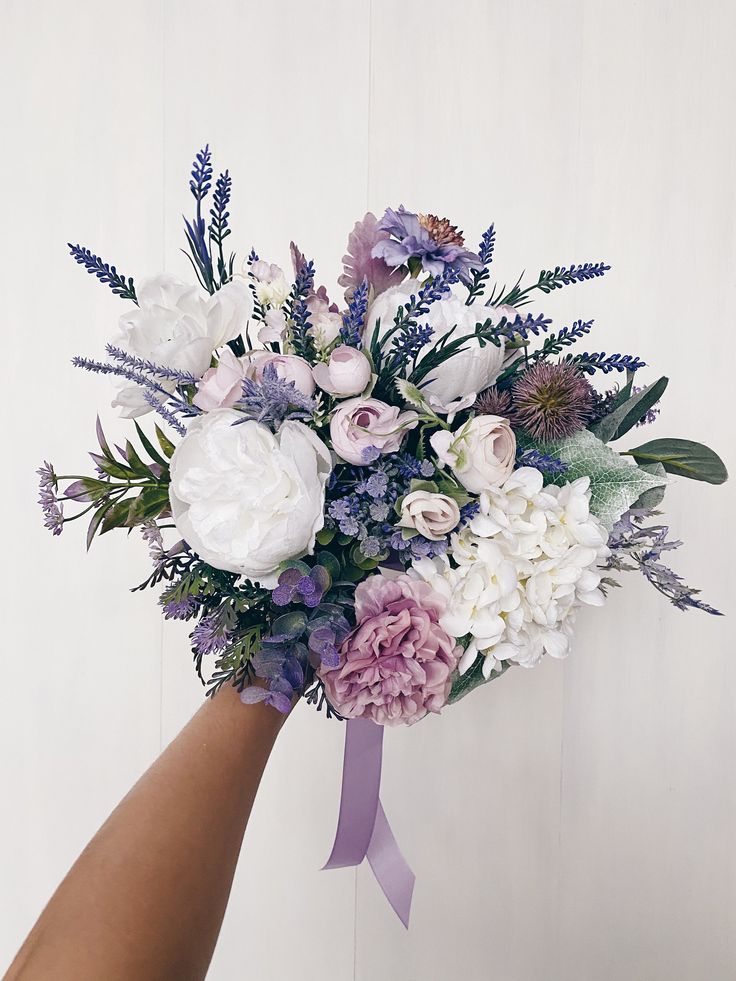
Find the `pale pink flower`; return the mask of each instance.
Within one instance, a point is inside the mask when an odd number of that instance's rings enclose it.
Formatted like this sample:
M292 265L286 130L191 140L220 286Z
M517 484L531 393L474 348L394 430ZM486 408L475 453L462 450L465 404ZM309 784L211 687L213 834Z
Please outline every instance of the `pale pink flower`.
M365 718L381 725L413 724L429 712L438 713L447 702L461 649L439 624L439 619L446 611L446 600L426 583L403 575L393 578L379 574L371 576L359 584L355 593L356 628L343 643L337 668L322 666L319 671L330 702L339 713L347 718Z
M217 365L208 369L203 376L198 386L197 392L193 400L194 405L205 411L226 407L232 407L242 394L242 382L246 375L246 365L244 361L236 357L229 347L224 347L219 355L219 361Z
M329 393L338 397L353 396L360 394L366 389L371 377L371 366L367 358L361 351L347 345L339 345L332 352L327 363L320 362L313 367L313 375L320 388Z
M253 351L244 356L248 363L246 377L261 383L266 365L271 364L275 367L277 375L280 379L289 382L294 382L296 388L306 396L311 397L315 390L315 383L310 366L306 360L295 355L280 355L265 351Z
M373 398L353 398L342 403L333 414L330 427L330 433L334 450L346 462L356 465L363 465L372 462L377 455L397 452L407 431L416 427L418 420L418 414L412 410L405 411Z

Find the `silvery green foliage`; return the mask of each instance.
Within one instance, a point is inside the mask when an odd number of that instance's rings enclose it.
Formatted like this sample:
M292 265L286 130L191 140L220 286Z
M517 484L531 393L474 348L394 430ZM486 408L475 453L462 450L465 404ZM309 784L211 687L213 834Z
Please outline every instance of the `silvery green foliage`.
M610 530L616 522L644 493L667 484L667 477L660 473L651 473L629 462L587 430L583 430L562 440L548 442L538 449L562 461L568 468L564 474L551 477L549 482L560 485L589 475L591 496L590 503L591 512Z

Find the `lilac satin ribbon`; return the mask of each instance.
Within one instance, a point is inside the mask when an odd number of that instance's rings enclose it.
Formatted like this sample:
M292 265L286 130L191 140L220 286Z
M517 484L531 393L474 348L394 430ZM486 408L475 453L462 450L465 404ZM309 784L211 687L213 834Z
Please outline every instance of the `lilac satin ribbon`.
M375 876L388 901L404 925L408 927L415 877L400 851L382 807L379 796L382 764L383 727L365 719L347 720L341 797L337 830L332 850L324 869L330 869L359 866L366 857Z

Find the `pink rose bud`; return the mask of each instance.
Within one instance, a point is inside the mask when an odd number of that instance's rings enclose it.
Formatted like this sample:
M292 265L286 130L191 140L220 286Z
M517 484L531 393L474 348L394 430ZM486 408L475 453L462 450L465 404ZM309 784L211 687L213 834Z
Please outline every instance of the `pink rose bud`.
M443 429L430 436L430 443L440 461L451 468L464 487L472 493L479 494L486 489L502 484L514 468L516 448L516 438L506 418L490 415L480 415L472 418L453 434Z
M235 356L229 347L224 347L219 356L219 363L206 371L199 383L193 402L196 406L204 411L210 411L220 408L233 406L242 395L242 382L246 375L246 363Z
M406 495L401 502L401 519L398 526L416 529L423 537L436 541L441 540L458 525L460 518L459 506L454 499L446 495L419 490Z
M279 355L266 351L252 351L244 357L248 361L247 377L257 382L261 382L266 365L273 364L276 369L277 376L284 381L294 383L296 388L306 396L311 397L315 390L315 383L310 365L303 358L293 355Z
M355 348L345 345L340 345L333 350L327 363L318 363L312 369L315 380L321 389L335 396L341 397L358 395L364 391L370 380L371 374L371 366L366 356L360 351Z
M330 426L330 433L334 450L343 460L354 465L366 465L375 460L378 455L397 452L407 431L416 427L418 423L418 414L412 411L402 411L397 407L372 398L353 398L342 403L333 414Z

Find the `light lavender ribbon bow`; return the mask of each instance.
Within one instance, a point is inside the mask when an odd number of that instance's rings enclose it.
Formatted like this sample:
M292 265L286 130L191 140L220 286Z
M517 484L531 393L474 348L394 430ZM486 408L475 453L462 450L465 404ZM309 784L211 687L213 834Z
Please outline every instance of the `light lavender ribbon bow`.
M399 848L380 802L383 727L366 719L347 720L341 796L337 830L332 850L324 869L355 867L367 858L373 872L388 901L404 925L408 928L415 877Z

